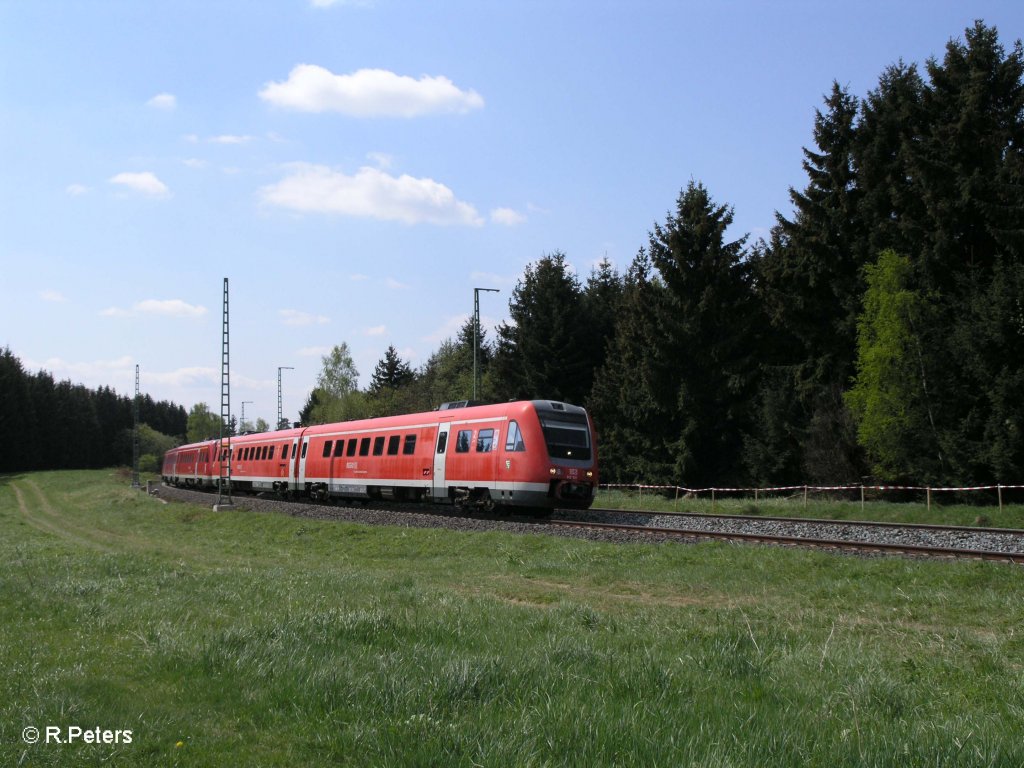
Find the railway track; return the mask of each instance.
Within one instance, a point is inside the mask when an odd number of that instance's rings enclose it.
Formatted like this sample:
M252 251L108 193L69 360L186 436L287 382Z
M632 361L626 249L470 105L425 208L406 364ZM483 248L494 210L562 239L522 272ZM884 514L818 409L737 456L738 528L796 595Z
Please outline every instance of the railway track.
M594 530L610 530L697 540L722 540L791 546L813 547L837 551L910 555L915 556L968 558L1024 563L1024 530L865 521L849 521L780 517L693 513L655 513L633 510L592 509L585 513L570 513L575 519L555 517L548 522L553 526L569 528L590 528ZM645 518L647 523L624 522L622 518Z
M442 527L465 531L502 530L514 533L556 533L604 541L631 542L650 540L710 541L714 540L821 549L848 553L901 555L940 558L969 558L1024 563L1024 530L952 526L824 520L797 518L689 513L653 513L648 511L592 509L586 511L556 510L550 519L489 514L463 514L450 507L433 507L427 504L339 505L246 496L235 498L240 508L282 513L301 517L407 527ZM161 494L171 499L209 504L211 494L163 486Z

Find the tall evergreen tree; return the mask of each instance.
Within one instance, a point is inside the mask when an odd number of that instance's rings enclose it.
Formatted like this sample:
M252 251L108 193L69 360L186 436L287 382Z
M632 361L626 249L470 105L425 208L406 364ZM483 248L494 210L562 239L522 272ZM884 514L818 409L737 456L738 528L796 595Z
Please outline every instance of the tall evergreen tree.
M677 409L677 436L671 447L677 475L688 483L711 484L740 478L742 437L749 428L751 401L756 382L759 314L753 299L750 265L744 247L746 236L727 241L726 233L733 221L732 207L715 204L705 186L691 181L678 199L675 213L669 215L664 226L656 224L650 238L650 258L666 286L666 301L658 306L658 338L650 340L654 347L655 396Z
M7 347L0 351L0 437L0 472L8 472L32 468L32 458L26 454L29 447L34 445L33 433L38 430L29 376L24 369L21 362Z
M396 390L411 383L414 377L414 373L408 363L402 359L393 345L389 345L384 356L377 364L371 379L368 391L372 394L376 394L386 389L391 390Z
M789 190L795 213L790 220L778 213L769 244L758 250L755 260L758 296L770 319L772 330L761 353L763 376L754 407L754 426L745 438L744 461L752 475L760 481L797 481L802 475L821 476L816 455L805 452L804 445L821 443L811 430L832 429L844 416L840 394L853 370L856 323L862 291L863 229L858 213L860 194L854 165L855 125L859 101L835 82L822 110L816 110L813 135L816 149L804 149L803 167L809 181L803 191Z
M587 320L583 307L583 291L562 253L556 252L527 267L509 302L510 322L498 328L498 342L493 363L498 390L497 395L502 398L547 398L582 403L591 389L595 366L589 355Z
M979 21L965 32L965 41L950 40L942 61L932 59L926 64L930 82L923 95L927 120L913 157L930 236L919 265L926 289L951 290L958 276L975 267L989 272L999 255L1010 252L1018 259L1024 252L1024 187L1019 176L1021 152L1024 147L1024 52L1019 41L1008 56L999 41L997 30Z
M674 430L675 408L671 398L662 396L655 386L658 380L656 347L661 338L658 326L661 307L666 301L664 284L655 276L648 252L642 248L631 264L624 278L621 294L615 305L616 323L603 363L596 374L591 395L587 403L599 435L601 469L605 479L621 482L675 482L674 460L669 446L677 437Z

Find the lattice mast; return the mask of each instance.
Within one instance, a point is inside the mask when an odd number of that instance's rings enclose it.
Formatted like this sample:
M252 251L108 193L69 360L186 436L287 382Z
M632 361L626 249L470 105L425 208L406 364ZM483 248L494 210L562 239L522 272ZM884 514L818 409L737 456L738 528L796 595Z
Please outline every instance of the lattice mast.
M135 389L133 403L133 431L132 438L133 448L132 479L131 488L136 489L141 488L139 464L140 458L139 412L140 392L140 386L139 365L135 365Z
M219 463L220 468L218 506L231 504L231 465L232 459L230 417L230 364L229 341L229 280L225 276L223 284L222 333L221 358L221 400L220 423L220 449L222 459Z

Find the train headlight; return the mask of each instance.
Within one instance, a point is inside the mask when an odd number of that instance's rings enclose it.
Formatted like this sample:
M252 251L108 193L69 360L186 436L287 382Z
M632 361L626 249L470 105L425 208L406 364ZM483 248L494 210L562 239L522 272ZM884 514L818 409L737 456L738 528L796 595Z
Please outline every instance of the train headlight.
M593 471L589 470L586 472L586 476L588 479L593 478Z
M549 471L550 475L553 476L557 476L558 474L558 469L555 467L551 467Z

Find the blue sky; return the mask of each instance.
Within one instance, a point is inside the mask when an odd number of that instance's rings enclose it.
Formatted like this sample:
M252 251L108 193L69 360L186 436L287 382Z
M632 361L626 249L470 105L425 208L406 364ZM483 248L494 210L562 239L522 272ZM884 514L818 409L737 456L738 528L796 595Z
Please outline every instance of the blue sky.
M812 116L835 79L862 97L895 60L922 63L979 18L998 27L1005 47L1024 34L1024 6L1019 2L561 2L343 0L80 2L0 0L0 339L31 369L130 394L140 364L142 389L159 399L218 407L222 279L231 278L232 409L274 422L278 365L284 367L284 414L293 420L314 383L322 355L337 342L349 343L364 386L389 343L417 367L469 317L475 286L501 289L482 297L482 316L489 329L506 317L511 292L527 264L552 251L563 251L582 279L605 256L623 270L691 178L706 185L717 202L735 206L734 235L764 236L776 210L789 213L788 186L804 186L801 147L811 145Z

